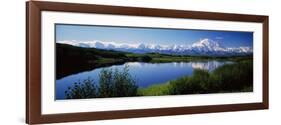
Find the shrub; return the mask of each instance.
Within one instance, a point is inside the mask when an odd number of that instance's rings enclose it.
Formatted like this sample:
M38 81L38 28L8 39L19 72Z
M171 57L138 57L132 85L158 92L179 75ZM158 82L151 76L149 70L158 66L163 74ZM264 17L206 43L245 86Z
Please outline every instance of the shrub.
M92 98L99 97L97 98L114 97L120 97L137 96L138 85L137 87L136 82L133 78L129 73L129 66L126 65L122 71L120 71L117 69L114 70L114 72L110 69L103 69L101 70L99 75L100 79L98 85L95 85L94 80L89 78L83 81L83 84L79 81L74 83L74 85L68 88L68 89L65 93L67 99L75 99Z
M221 67L217 69L212 73L212 77L216 78L215 79L213 82L213 84L219 84L217 85L221 91L237 91L241 90L246 87L251 87L253 84L253 65L252 61L244 61L242 62L241 62L233 64L228 64Z
M203 70L198 69L194 70L194 72L192 76L187 76L180 78L176 80L170 81L170 91L172 95L177 94L186 94L207 93L229 92L237 92L252 91L253 81L253 65L252 61L241 61L243 62L239 62L232 64L227 64L218 68L212 72L210 72Z
M136 82L133 78L129 73L129 67L130 66L126 65L121 73L118 69L115 69L115 73L114 71L112 86L113 84L113 96L118 97L137 96L137 92L138 86L137 87Z
M103 69L100 71L99 78L100 78L99 83L99 96L102 97L109 97L113 95L113 82L112 73L112 69Z
M93 98L98 97L97 95L97 91L95 90L97 90L95 85L94 80L93 80L89 78L87 79L85 79L82 84L80 81L76 82L75 82L73 87L68 87L68 89L69 90L65 91L65 94L67 99L74 99L89 98Z
M196 69L191 77L184 77L177 80L171 81L170 84L172 85L171 89L173 90L169 91L172 93L170 94L187 94L202 93L206 93L206 90L208 90L208 85L209 75L208 71L197 69Z

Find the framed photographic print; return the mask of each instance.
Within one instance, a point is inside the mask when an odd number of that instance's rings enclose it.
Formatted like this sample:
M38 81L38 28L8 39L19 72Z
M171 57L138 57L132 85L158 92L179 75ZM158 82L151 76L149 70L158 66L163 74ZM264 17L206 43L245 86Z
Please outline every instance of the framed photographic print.
M247 110L268 109L268 16L190 11L159 9L82 4L29 1L26 5L26 27L27 32L26 67L26 122L31 124L109 119L158 116Z

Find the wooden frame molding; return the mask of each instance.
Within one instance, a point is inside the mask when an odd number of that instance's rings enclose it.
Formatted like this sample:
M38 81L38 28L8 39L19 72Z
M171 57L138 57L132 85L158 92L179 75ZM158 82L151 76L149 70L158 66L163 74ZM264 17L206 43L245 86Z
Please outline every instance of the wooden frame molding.
M268 28L269 23L268 16L252 15L232 14L208 12L174 10L162 9L141 8L131 7L109 6L100 5L66 3L48 2L30 1L26 3L26 123L32 124L47 123L61 122L82 121L91 120L114 119L125 118L158 116L186 114L203 113L215 112L236 111L248 110L267 109L269 105L268 68L269 61L268 56L269 55L268 50L269 32ZM107 14L128 15L140 16L159 17L182 18L194 19L215 20L227 21L254 22L263 23L263 103L258 103L235 104L221 105L195 106L170 108L170 107L165 108L143 109L133 110L111 111L88 112L84 113L75 113L59 114L43 115L41 112L41 11L77 12L82 13L92 13Z

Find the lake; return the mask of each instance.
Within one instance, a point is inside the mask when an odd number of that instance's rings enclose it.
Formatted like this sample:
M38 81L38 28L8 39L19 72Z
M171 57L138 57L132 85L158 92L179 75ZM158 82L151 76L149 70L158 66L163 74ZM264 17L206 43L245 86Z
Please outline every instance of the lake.
M210 71L212 71L217 68L227 63L232 63L229 61L219 61L213 60L211 61L202 61L186 62L182 62L160 63L155 63L133 62L128 62L122 65L113 65L113 66L94 69L90 71L81 72L79 73L70 75L57 80L55 85L56 87L56 99L64 99L65 97L65 91L68 87L73 85L73 83L79 80L82 81L88 78L89 77L93 79L94 79L95 83L98 83L99 79L99 72L104 68L109 68L122 70L127 64L129 67L129 72L136 80L137 85L142 88L148 87L149 86L153 84L159 84L185 76L189 76L192 75L194 69L202 69Z

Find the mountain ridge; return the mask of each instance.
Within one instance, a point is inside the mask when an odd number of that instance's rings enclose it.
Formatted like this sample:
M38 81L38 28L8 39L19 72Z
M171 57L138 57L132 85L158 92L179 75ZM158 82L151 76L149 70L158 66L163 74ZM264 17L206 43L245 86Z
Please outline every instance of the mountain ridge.
M175 44L171 45L149 44L139 43L139 44L117 43L112 42L92 41L58 41L58 43L70 44L71 45L81 47L90 48L94 48L110 50L114 50L127 52L138 53L150 53L173 54L177 55L208 56L235 56L252 55L253 51L254 50L250 47L245 46L237 47L224 47L219 44L219 42L206 38L193 43L194 44L188 45L177 45Z

